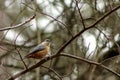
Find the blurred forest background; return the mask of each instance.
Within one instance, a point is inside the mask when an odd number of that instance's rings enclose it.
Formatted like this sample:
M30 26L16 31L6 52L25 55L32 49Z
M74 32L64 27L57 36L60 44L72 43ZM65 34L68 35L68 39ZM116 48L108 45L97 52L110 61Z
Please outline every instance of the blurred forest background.
M43 63L38 66L19 75L16 80L120 80L120 46L119 48L120 42L120 1L118 0L0 0L0 80L4 80L8 79L11 80L15 80L14 75L16 75L23 71L27 70L26 67L30 67L34 65L38 62L38 63L42 60L30 59L23 59L28 53L31 49L46 39L51 39L51 45L52 59L44 61L42 58Z

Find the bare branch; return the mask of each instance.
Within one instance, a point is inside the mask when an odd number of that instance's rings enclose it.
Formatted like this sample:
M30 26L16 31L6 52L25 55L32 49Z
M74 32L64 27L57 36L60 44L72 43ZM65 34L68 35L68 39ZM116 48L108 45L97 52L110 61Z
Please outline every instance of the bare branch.
M114 71L100 63L88 60L81 57L73 56L75 55L65 54L61 54L59 55L67 57L72 58L83 61L87 63L94 64L94 65L99 66L109 71L110 72L111 72L120 78L120 74Z
M25 21L17 25L9 27L1 28L0 31L3 31L13 29L17 28L24 25L29 22L33 19L35 18L36 14L34 15Z
M115 11L120 8L120 5L116 7L115 8L108 12L97 20L97 21L88 27L84 29L77 34L69 40L58 50L57 54L59 55L64 48L65 50L65 47L69 44L75 39L83 33L88 30L95 27L95 25L96 25L105 18L109 15Z
M84 30L85 29L85 25L84 20L80 11L80 9L78 5L78 0L75 0L76 6L78 10L80 18L81 18L81 21L83 25Z
M61 74L59 74L54 70L50 68L44 66L40 66L47 69L48 69L54 73L59 77L59 80L62 80L62 77L59 75Z
M12 76L7 80L13 80L22 75L28 72L29 71L30 71L38 67L39 66L40 66L44 63L52 59L63 55L64 54L60 54L70 43L84 32L90 29L95 27L96 23L97 24L109 15L113 12L120 8L120 5L116 7L115 8L108 12L97 20L96 22L88 27L81 31L69 40L57 51L57 53L46 60L47 59L42 59L41 61L27 69L22 71L19 73L13 76ZM99 63L93 62L95 61L91 61L87 62L89 61L85 59L79 59L85 62L100 66L101 67L111 72L119 77L120 77L120 74L117 73L113 71L107 67Z
M64 26L68 31L71 35L73 37L72 31L68 28L68 26L61 21L60 21L52 16L48 14L41 12L37 12L39 13L47 16L51 18ZM24 3L23 4L33 10L35 10L33 8L29 6Z

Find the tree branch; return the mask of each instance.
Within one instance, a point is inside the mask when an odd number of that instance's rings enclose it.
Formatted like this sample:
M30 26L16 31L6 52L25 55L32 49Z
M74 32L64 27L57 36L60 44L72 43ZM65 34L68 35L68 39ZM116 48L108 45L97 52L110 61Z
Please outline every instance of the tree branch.
M3 31L13 29L17 28L24 25L29 22L33 19L35 18L36 14L34 15L25 21L17 25L9 27L1 28L0 31Z
M41 61L27 69L22 71L19 73L15 75L10 77L8 80L13 80L22 75L28 72L28 71L32 71L31 70L36 68L40 66L44 63L50 60L51 59L58 57L62 54L60 54L70 43L84 32L90 29L95 27L96 23L97 24L109 15L113 12L120 8L120 5L116 7L115 8L108 12L97 20L95 23L81 31L69 40L57 51L57 53L46 60L47 59L42 59ZM97 63L90 61L90 63L98 65L101 67L103 67L103 68L108 70L108 71L112 72L113 71L109 70L110 69L104 66L99 63ZM84 60L82 61L89 63L85 60L81 59L82 60ZM116 75L120 77L119 73L118 75L117 73ZM114 71L113 73L115 74Z
M111 72L120 78L120 74L119 74L116 72L107 67L100 63L93 61L88 60L84 58L75 56L74 55L66 54L61 54L59 55L63 56L75 59L80 60L87 63L93 64L97 66L99 66L109 71L110 72Z

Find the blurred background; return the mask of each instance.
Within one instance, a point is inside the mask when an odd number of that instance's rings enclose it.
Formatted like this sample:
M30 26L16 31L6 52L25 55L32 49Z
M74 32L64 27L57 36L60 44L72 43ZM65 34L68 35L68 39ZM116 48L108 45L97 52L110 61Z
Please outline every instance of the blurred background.
M52 55L56 53L59 49L65 43L75 35L84 29L84 25L88 27L93 24L101 17L107 12L111 11L115 7L120 5L120 0L0 0L0 29L14 26L21 23L25 21L31 17L36 14L35 18L28 22L26 24L14 29L0 31L0 79L3 80L7 79L13 75L14 75L25 69L23 61L29 67L33 65L37 62L35 59L24 59L24 56L27 55L30 50L41 42L46 39L51 39L51 49ZM86 31L81 35L77 38L64 49L63 53L68 54L74 55L80 57L97 62L101 62L102 63L109 68L119 73L120 75L120 46L119 48L120 42L120 9L118 9L104 19L93 28ZM59 77L51 71L46 68L50 68L54 70L61 76L63 80L118 80L120 79L111 73L106 70L96 66L80 61L71 58L63 57L59 57L54 59L42 65L46 67L40 67L40 69L30 71L24 75L23 75L15 80L59 80Z

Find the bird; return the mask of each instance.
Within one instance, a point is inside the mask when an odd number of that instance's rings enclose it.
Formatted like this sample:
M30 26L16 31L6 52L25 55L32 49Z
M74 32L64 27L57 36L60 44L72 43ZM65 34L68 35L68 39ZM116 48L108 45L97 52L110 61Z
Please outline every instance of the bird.
M30 52L24 57L29 58L39 59L51 56L50 45L50 39L45 39L44 41L32 49L31 48Z

